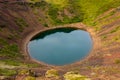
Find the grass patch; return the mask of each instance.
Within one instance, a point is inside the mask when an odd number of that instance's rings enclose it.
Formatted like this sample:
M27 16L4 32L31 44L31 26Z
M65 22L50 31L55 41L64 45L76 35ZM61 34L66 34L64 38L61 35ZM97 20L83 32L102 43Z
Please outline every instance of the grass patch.
M22 30L25 28L23 27L28 27L28 25L24 19L22 18L16 18L15 20L16 26L17 24L20 28L19 31L22 32Z
M21 56L19 52L18 46L15 44L7 44L9 45L4 45L3 48L0 48L0 56L4 57L15 58L20 57Z
M39 65L35 63L26 63L22 61L18 60L10 59L6 59L1 61L0 62L5 64L6 65L19 67L21 66L24 67L33 68L34 67L38 67Z
M58 25L62 23L63 22L59 19L58 19L57 15L58 17L58 13L59 9L52 6L49 8L48 14L51 19L52 19L52 23L56 25Z
M40 66L39 65L35 63L27 63L27 65L26 63L27 67L31 68L36 67Z
M79 14L82 10L83 12L81 13L84 13L84 17L83 21L84 23L92 25L93 22L96 17L106 11L112 8L114 8L120 5L120 1L116 0L103 0L105 1L97 0L98 1L94 0L74 0L76 1L73 0L69 1L69 6L74 7L74 10L77 9L77 12L75 12ZM114 14L114 12L113 12L109 14L109 16ZM54 3L52 0L48 0L52 2L51 4ZM59 1L58 2L59 4Z
M82 22L89 25L97 25L94 22L94 21L99 15L112 8L115 8L119 6L120 5L120 1L118 0L103 0L105 1L99 0L47 0L43 1L33 0L29 0L35 2L34 4L36 4L33 6L42 7L40 6L44 7L45 5L48 6L44 8L45 13L48 13L51 23L53 23L55 25L67 24L69 23ZM62 15L59 15L59 13L65 13L62 11L66 10L73 15L75 15L71 17L73 18L69 18L70 15L68 13L66 16ZM114 14L115 12L113 11L106 16L104 18L108 17ZM59 16L63 17L63 20L59 19ZM46 10L48 11L45 11Z
M112 32L109 33L113 33L116 32L120 30L120 26L117 27L110 31Z
M32 3L34 4L41 1L39 0L26 0L30 3Z
M35 7L44 9L45 7L46 5L47 7L47 3L44 1L37 0L37 1L32 0L34 1L29 1L28 5L33 8L35 8Z
M59 8L63 8L67 6L69 1L70 0L44 0L48 3L51 4L55 7Z
M23 65L21 64L23 63L17 60L9 59L5 59L7 60L3 60L1 61L8 65L17 66Z
M0 69L0 75L5 76L12 76L16 74L17 72L14 70L4 69Z
M3 45L7 45L8 43L5 39L1 38L0 39L0 44Z

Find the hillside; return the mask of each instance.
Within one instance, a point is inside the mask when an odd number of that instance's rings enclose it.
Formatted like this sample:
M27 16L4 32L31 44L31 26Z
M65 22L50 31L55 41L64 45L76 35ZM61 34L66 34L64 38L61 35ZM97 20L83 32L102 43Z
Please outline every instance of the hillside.
M27 74L29 71L29 76L31 76L29 70L31 70L37 74L41 74L35 79L42 80L63 80L63 74L67 73L65 72L73 71L86 76L90 78L92 80L120 80L120 47L120 6L120 0L103 0L105 1L97 0L45 0L0 0L0 79L5 78L9 78L6 80L14 80L14 77L17 76L17 80L23 80L19 78L21 77L25 78ZM94 44L94 50L92 51L90 56L86 59L80 62L73 64L60 67L41 64L36 63L30 59L29 58L26 54L24 50L24 47L26 39L32 34L39 30L42 30L54 27L65 26L72 26L83 27L87 29L91 34L93 38ZM50 69L55 69L59 72L60 79L54 79L54 75L52 78L47 78L44 76L46 71Z

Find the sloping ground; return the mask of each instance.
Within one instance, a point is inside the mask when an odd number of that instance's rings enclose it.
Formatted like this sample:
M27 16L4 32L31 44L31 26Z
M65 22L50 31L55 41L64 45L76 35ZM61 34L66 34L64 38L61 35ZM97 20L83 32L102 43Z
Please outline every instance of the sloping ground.
M120 78L119 73L120 75L120 67L119 69L120 63L120 7L116 7L118 8L114 8L106 12L98 17L95 21L95 27L98 37L100 37L102 42L101 45L102 43L102 47L99 53L97 54L101 54L102 58L102 67L104 68L99 70L103 70L107 71L107 72L106 76L101 74L101 76L102 76L104 77L100 79L104 80L108 80L106 79L110 80L108 79L113 80L119 80Z
M14 75L18 73L13 72L16 71L19 72L19 69L23 68L27 70L31 69L34 72L42 74L40 75L42 80L50 80L49 78L45 78L44 75L47 70L53 68L59 71L60 75L61 76L68 71L74 71L87 76L91 78L93 80L120 80L120 52L120 8L114 8L97 17L91 27L83 25L84 24L79 23L64 25L65 26L74 26L87 28L93 37L95 42L93 43L95 44L94 49L88 57L84 60L67 66L59 67L48 66L40 64L36 66L36 64L30 63L33 61L28 61L30 60L25 58L29 55L27 55L23 54L21 50L23 46L24 41L26 37L30 35L34 32L39 30L44 29L57 23L61 24L72 23L71 21L79 22L79 20L77 20L75 15L79 16L79 15L70 13L70 7L68 7L64 10L56 14L61 14L58 16L52 17L50 17L54 15L47 16L48 7L49 5L43 2L42 5L44 5L44 7L42 7L38 5L37 8L33 4L29 4L23 1L17 2L14 0L8 1L0 0L0 57L1 63L0 72L2 72L5 74L0 73L0 77L2 75L11 75L11 73ZM68 18L68 16L72 16L72 20ZM8 71L12 68L14 71ZM56 11L56 9L52 9L54 10L49 10L52 11ZM63 77L59 79L61 80L64 78ZM30 7L26 5L30 5L32 7ZM21 78L23 78L21 76L17 76ZM63 18L62 14L63 15L65 16ZM63 21L63 22L60 21L64 20ZM58 19L55 18L57 17ZM1 67L4 66L6 67ZM24 77L25 75L22 76Z
M100 16L99 20L98 18L96 22L99 23L95 26L99 26L101 28L98 32L99 38L100 36L103 44L103 52L105 52L104 57L108 57L105 59L104 58L104 62L107 64L111 64L114 63L112 64L119 62L120 60L120 45L119 47L120 43L120 22L119 24L120 20L120 9L119 7L114 9L113 9L108 12L106 12L104 16L104 13L101 18Z

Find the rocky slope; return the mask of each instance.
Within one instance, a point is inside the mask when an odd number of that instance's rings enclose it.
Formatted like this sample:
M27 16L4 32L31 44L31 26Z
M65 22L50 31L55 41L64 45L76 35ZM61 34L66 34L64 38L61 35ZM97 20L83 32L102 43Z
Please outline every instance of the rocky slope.
M73 0L66 2L65 1L65 5L59 6L62 4L56 5L57 3L52 4L51 2L46 2L42 0L40 2L36 0L31 1L29 0L0 0L0 76L14 76L22 71L23 71L24 75L19 75L17 76L18 78L22 76L25 77L26 74L30 76L31 75L26 73L28 72L32 72L28 70L31 70L37 73L37 74L41 74L38 78L42 80L54 80L51 78L45 78L44 73L49 69L53 68L57 70L61 76L60 79L61 80L63 79L62 75L66 73L68 71L73 71L85 75L93 80L119 80L120 78L120 67L119 69L120 63L120 22L120 15L119 0L110 0L105 2L98 5L94 5L94 0L93 2L89 1L85 5L81 4L81 3L85 3L84 1L78 0L78 2L73 1ZM57 27L58 25L83 27L87 29L93 36L95 44L94 49L89 57L81 62L80 62L67 66L60 67L48 66L41 64L37 64L29 60L25 54L23 50L24 40L30 35L34 32L40 30L55 26ZM80 1L82 2L78 4L80 4L81 5L76 4ZM24 71L23 68L26 70L28 71ZM93 9L96 8L97 6L97 9ZM86 24L87 26L83 25Z

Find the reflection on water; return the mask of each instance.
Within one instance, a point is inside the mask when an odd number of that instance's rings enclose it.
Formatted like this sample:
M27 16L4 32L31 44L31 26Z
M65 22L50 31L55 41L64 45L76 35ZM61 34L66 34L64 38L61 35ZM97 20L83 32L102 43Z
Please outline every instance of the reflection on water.
M70 64L74 62L78 61L82 59L86 56L87 56L90 51L92 47L92 40L88 32L81 30L75 30L75 29L66 33L66 32L59 30L61 31L54 32L50 34L48 34L43 37L40 36L44 34L41 34L35 38L30 41L28 45L28 49L31 57L37 60L48 64L55 65L63 65Z

